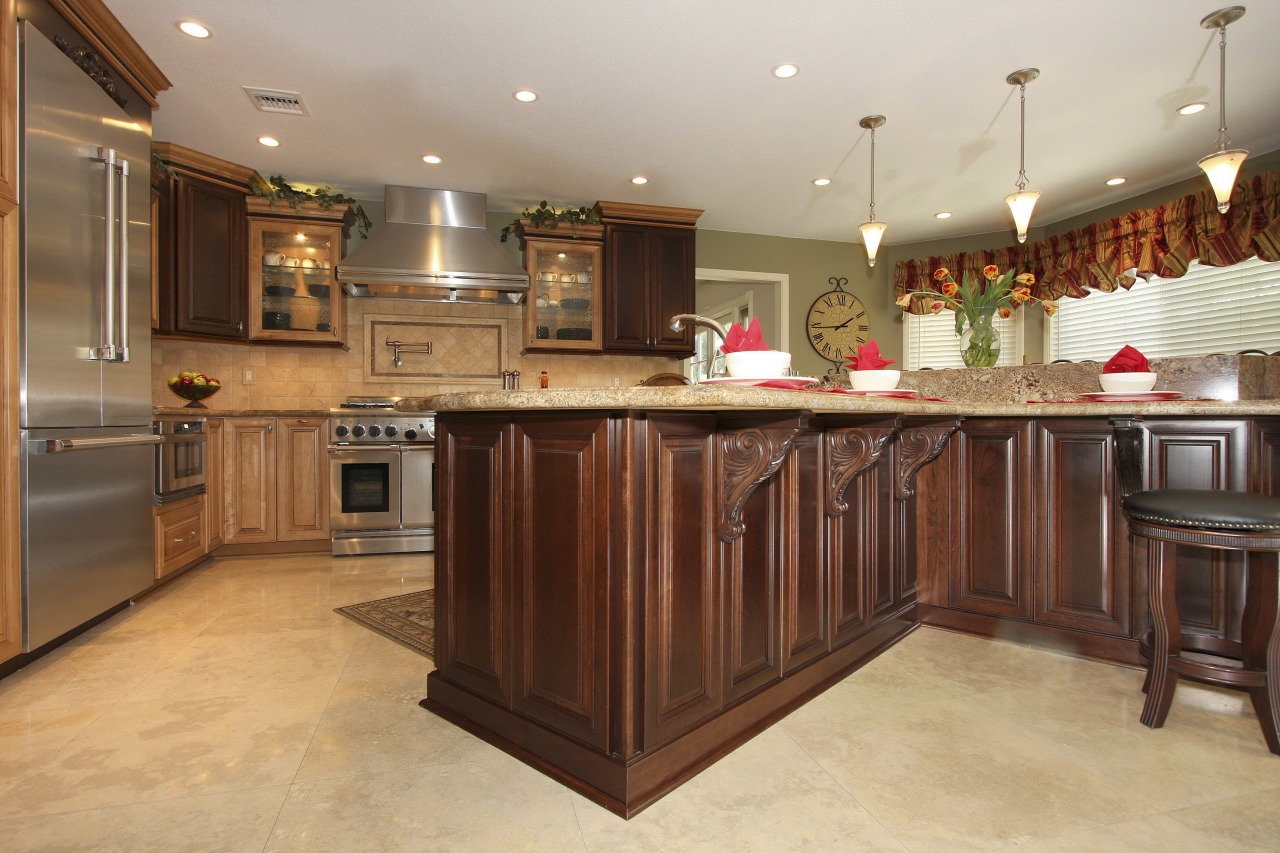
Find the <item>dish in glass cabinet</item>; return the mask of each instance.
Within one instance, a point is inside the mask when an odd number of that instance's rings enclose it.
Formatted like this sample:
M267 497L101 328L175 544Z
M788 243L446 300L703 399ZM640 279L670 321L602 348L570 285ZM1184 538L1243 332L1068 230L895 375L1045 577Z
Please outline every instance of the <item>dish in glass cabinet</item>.
M1174 400L1179 399L1183 396L1181 392L1170 391L1118 392L1091 392L1079 394L1079 398L1093 402L1150 402Z

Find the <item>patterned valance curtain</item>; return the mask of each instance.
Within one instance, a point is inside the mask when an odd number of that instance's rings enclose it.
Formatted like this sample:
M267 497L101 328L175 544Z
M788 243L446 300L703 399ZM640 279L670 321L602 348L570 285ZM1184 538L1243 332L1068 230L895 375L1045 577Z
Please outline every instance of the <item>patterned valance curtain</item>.
M1002 270L1030 271L1037 277L1033 295L1043 299L1083 298L1092 290L1107 292L1132 286L1136 278L1126 272L1135 270L1138 277L1178 278L1185 274L1193 258L1208 266L1228 266L1255 256L1267 261L1280 261L1280 173L1266 172L1236 185L1228 213L1219 214L1212 190L1186 196L1160 207L1133 212L1040 241L1010 247L903 261L896 264L894 278L895 299L910 291L935 289L932 272L945 266L959 282L963 271L979 277L984 266L994 264ZM925 313L921 299L912 301L912 312Z

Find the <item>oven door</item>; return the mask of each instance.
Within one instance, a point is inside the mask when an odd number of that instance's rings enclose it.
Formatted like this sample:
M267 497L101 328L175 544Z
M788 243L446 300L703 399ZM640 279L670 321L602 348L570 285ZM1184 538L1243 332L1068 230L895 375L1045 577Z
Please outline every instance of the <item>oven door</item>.
M207 437L203 431L203 424L198 425L199 432L170 432L167 424L157 430L162 442L156 445L155 456L155 497L160 504L203 492L206 484L206 443Z
M329 446L331 481L330 526L333 531L354 530L393 530L400 528L400 500L401 478L399 449L395 446Z

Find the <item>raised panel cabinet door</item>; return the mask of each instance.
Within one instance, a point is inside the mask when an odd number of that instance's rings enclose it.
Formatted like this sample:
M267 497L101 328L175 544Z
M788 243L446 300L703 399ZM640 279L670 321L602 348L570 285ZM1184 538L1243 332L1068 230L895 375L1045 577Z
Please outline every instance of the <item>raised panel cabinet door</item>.
M1120 636L1129 635L1131 622L1130 596L1132 585L1126 525L1120 510L1111 423L1098 419L1041 420L1037 425L1037 538L1035 622L1060 627Z
M671 330L669 322L671 317L683 313L692 313L695 308L695 264L694 260L695 230L680 228L652 227L648 235L650 264L649 274L651 346L654 351L686 357L693 354L693 330L687 327L679 331Z
M518 421L515 428L514 530L513 577L514 680L513 710L597 749L606 749L608 697L607 642L609 517L608 419L595 414L586 416Z
M511 532L512 498L504 484L510 483L512 435L504 420L442 415L437 422L437 536L436 543L437 645L436 676L508 708L513 682L510 591L512 551L516 546Z
M782 607L783 671L790 671L826 653L831 648L828 580L823 537L825 468L822 433L808 430L797 435L779 474L782 497L781 525L783 544L781 603Z
M175 257L175 331L242 339L246 336L247 285L246 270L247 219L244 190L181 173L173 184Z
M604 302L604 350L642 351L648 349L650 336L647 277L648 264L647 260L648 242L647 228L641 226L609 224L605 226L604 264L606 271Z
M277 419L277 460L279 464L277 507L277 541L303 541L329 538L329 469L327 451L326 418L282 418Z
M706 416L651 416L640 440L646 441L646 494L643 628L644 656L644 746L648 749L685 731L716 713L722 705L717 643L719 586L713 545L716 541L714 419Z
M236 418L227 418L225 430L224 495L226 502L226 524L224 539L226 544L266 543L277 541L277 446L275 434L275 418Z
M224 493L224 449L225 419L216 417L206 419L207 440L206 445L206 550L210 552L223 544L225 510Z
M1033 494L1031 424L1028 420L966 420L952 440L957 448L954 487L959 531L958 571L952 582L950 606L991 615L1031 619Z
M1189 420L1153 420L1146 423L1148 435L1148 475L1150 488L1243 490L1248 487L1248 422L1241 420ZM1239 641L1244 601L1243 565L1241 554L1175 547L1178 610L1183 629ZM1134 565L1146 566L1145 547L1134 549ZM1146 577L1144 572L1139 575L1141 601L1146 602ZM1145 604L1140 611L1142 619L1139 627L1145 631L1148 611Z

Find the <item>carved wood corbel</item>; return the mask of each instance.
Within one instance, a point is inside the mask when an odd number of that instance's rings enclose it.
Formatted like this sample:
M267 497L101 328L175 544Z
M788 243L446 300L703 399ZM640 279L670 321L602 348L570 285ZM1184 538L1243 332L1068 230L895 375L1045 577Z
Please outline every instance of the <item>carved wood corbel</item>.
M719 465L723 499L719 537L724 542L729 543L741 536L745 528L741 520L742 506L755 488L779 470L799 430L798 426L791 428L748 428L722 431L719 435L720 446Z
M874 428L833 428L826 431L828 466L827 514L833 517L841 515L849 509L844 499L844 493L850 482L878 459L895 430L889 427Z
M949 438L959 427L961 421L957 420L948 424L906 427L901 430L899 436L900 453L896 489L896 499L903 502L915 494L915 475L923 466L937 457L943 450Z

